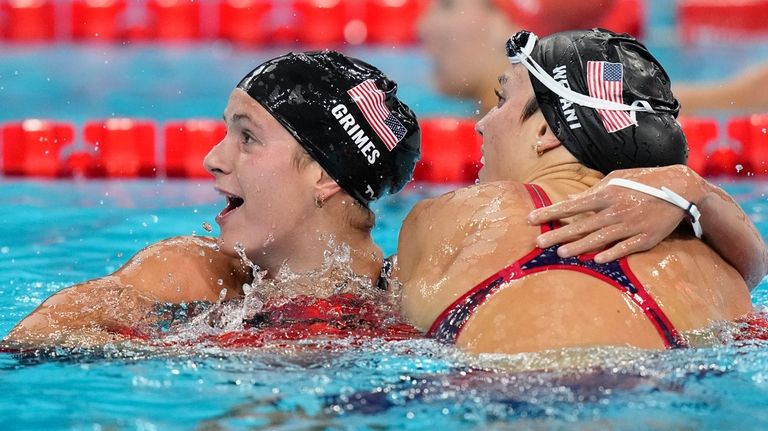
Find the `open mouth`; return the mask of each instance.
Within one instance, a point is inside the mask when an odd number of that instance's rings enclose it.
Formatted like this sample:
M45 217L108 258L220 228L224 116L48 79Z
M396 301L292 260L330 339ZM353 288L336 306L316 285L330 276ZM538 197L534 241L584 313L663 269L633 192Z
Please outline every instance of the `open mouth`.
M225 194L227 206L218 214L216 218L217 222L219 222L238 208L244 204L244 199L238 196L229 194Z

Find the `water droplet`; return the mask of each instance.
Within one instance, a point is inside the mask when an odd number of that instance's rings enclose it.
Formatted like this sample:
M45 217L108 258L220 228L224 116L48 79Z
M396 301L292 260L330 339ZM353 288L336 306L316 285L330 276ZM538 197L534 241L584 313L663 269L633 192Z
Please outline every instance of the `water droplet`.
M202 228L207 232L212 232L212 227L210 223L206 221L204 223L203 221Z
M219 278L218 280L217 278L217 283L219 286L223 286L224 282L223 279Z
M735 167L737 173L741 172L743 169L743 165L741 164L737 164Z
M0 247L0 254L7 254L9 251L9 247L5 246L4 245L1 249Z

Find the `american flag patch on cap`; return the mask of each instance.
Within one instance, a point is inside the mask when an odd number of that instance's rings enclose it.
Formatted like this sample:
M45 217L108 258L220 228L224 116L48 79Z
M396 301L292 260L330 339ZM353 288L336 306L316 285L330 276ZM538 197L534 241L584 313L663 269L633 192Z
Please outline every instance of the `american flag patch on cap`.
M600 61L588 61L587 66L587 82L590 96L601 99L623 104L623 65L620 63L615 63ZM636 124L628 111L596 109L607 131L611 134L615 132Z
M407 130L397 118L390 112L385 103L385 94L377 88L374 81L369 79L347 91L362 112L365 118L370 125L383 142L389 151L393 150L398 143L405 137Z

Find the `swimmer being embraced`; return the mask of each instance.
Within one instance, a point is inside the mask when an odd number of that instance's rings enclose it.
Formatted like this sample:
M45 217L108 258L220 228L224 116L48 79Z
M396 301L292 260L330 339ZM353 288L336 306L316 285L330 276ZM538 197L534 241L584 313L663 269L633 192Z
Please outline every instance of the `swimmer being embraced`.
M737 319L751 312L750 290L766 273L766 248L758 233L722 193L689 192L702 182L684 167L667 167L681 171L683 180L666 184L690 198L686 199L665 190L648 189L638 182L615 181L617 169L685 164L687 152L686 140L676 118L680 106L671 91L667 74L644 46L631 37L599 30L562 32L538 40L531 32L519 32L508 41L507 50L511 64L499 78L498 103L476 126L483 138L483 164L479 184L419 203L404 222L399 243L399 279L403 283L402 310L406 318L430 336L473 352L526 352L568 347L608 345L652 348L687 346L686 332L708 326L711 322ZM603 189L628 186L660 195L678 203L674 205L650 195L657 209L643 213L647 220L673 230L687 213L693 218L694 231L720 234L723 228L739 231L736 244L721 236L723 258L689 232L679 231L657 245L644 244L648 235L634 236L616 209L602 211L588 220L578 215L560 222L551 218L602 208L583 196L566 202L567 198L596 186ZM660 187L658 171L624 171L620 174ZM592 254L572 255L597 244L609 245L617 241L620 245L596 260ZM605 262L630 249L648 249L627 258ZM559 247L558 240L572 240L586 233L582 243ZM562 202L558 208L529 213L548 204ZM699 218L697 206L688 205L691 199L706 213ZM717 197L705 203L703 196ZM536 227L531 221L546 223Z
M224 115L228 134L209 154L204 163L215 178L215 187L226 197L227 205L217 218L221 230L218 240L202 237L178 237L156 243L139 252L114 274L70 287L51 296L12 330L4 341L5 348L18 349L52 346L95 346L129 340L135 342L162 337L176 319L184 322L191 315L207 312L214 303L241 305L240 313L229 313L229 321L215 323L234 330L257 326L259 332L284 320L289 313L263 314L271 300L290 305L302 304L318 308L309 298L333 299L345 294L380 305L390 298L382 289L384 258L369 234L375 218L367 205L385 194L397 192L410 180L419 152L419 129L413 112L396 97L396 84L371 65L334 52L288 54L265 62L246 76L231 94ZM718 217L735 220L710 240L720 244L744 231L743 213L722 212ZM617 221L638 211L616 210L623 202L609 202L602 214L613 211ZM656 225L646 225L642 234L656 242L666 235ZM380 327L372 317L366 329L389 337L391 328ZM376 309L361 306L350 310L359 314L357 321L376 313ZM663 169L654 177L679 178L680 173ZM260 269L256 273L242 263L247 259ZM642 194L628 190L628 195L640 200ZM376 113L388 113L387 117L372 117Z

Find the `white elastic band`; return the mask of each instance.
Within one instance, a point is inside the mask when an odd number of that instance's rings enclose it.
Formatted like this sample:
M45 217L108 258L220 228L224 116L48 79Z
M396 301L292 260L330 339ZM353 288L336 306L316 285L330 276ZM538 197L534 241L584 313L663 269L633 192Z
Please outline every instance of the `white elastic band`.
M636 101L629 105L610 101L593 97L576 92L560 83L553 78L536 62L529 56L537 39L536 35L532 34L529 37L525 47L515 55L508 58L512 64L522 63L530 73L549 89L563 98L579 105L600 110L627 111L631 112L632 119L636 121L634 113L639 111L643 112L656 113L647 101Z
M700 221L701 214L698 208L694 203L690 202L678 194L665 187L659 189L631 180L619 178L614 178L608 181L608 185L618 186L630 189L653 196L672 204L682 209L688 215L695 234L697 238L701 238L703 234L703 230Z

